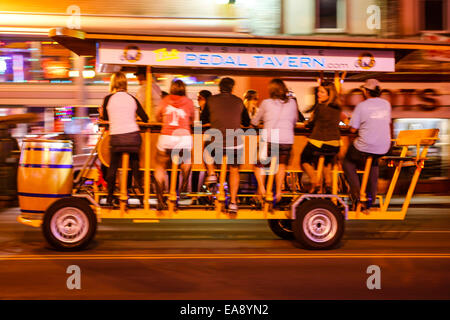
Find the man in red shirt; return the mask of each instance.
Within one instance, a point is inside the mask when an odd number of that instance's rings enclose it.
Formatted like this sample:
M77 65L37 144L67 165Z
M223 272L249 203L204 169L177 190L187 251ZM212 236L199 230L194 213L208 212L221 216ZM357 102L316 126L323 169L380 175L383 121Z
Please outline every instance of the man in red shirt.
M165 206L163 197L164 183L166 175L165 170L166 165L173 155L178 155L181 161L182 181L181 192L183 193L187 191L188 182L191 166L191 152L193 141L191 133L191 126L194 120L194 105L191 99L186 97L186 88L184 83L180 80L176 80L172 82L170 89L170 94L162 100L156 112L156 119L163 122L157 145L156 167L155 170L156 188L158 199L157 210L163 210Z

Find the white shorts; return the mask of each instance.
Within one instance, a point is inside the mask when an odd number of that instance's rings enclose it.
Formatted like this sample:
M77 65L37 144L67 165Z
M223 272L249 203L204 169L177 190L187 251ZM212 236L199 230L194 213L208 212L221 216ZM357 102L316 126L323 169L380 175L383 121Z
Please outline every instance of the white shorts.
M187 136L180 136L164 135L160 135L158 141L157 145L157 149L163 152L167 150L176 149L187 149L191 150L192 148L193 143L193 139L191 135Z

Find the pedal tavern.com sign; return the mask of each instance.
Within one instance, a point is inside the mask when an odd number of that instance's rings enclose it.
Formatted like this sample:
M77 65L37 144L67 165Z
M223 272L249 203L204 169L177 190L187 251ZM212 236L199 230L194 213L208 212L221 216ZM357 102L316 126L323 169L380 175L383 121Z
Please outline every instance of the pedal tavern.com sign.
M332 49L308 48L293 48L221 46L213 45L209 46L197 45L153 43L149 44L141 44L110 42L101 42L98 46L98 64L131 65L145 65L167 67L218 68L229 69L276 70L329 71L346 71L395 72L395 60L393 51Z

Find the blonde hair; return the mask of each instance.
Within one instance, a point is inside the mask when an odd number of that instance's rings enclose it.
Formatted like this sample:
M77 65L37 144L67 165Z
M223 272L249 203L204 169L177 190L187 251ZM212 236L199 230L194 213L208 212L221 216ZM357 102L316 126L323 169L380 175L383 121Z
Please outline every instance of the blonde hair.
M127 91L127 79L124 73L120 72L116 72L111 76L110 83L110 92L113 93L119 91Z
M250 89L244 95L244 105L247 107L250 100L255 99L257 100L258 99L258 95L257 91Z

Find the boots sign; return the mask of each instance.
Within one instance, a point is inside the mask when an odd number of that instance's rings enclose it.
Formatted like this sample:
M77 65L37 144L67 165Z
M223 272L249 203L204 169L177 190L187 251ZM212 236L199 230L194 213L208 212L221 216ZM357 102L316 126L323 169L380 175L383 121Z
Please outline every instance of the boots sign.
M430 86L423 88L398 88L394 89L387 86L389 85L384 83L381 98L385 99L391 103L392 109L392 118L450 118L450 89L443 88L443 84L437 84L429 83L424 85ZM348 108L353 109L355 105L364 100L360 87L343 91L343 100Z

